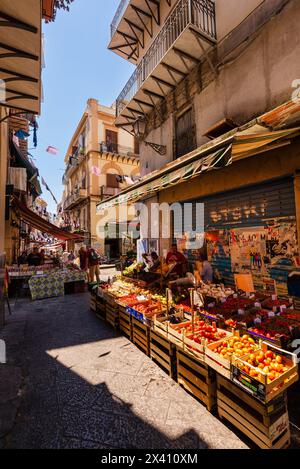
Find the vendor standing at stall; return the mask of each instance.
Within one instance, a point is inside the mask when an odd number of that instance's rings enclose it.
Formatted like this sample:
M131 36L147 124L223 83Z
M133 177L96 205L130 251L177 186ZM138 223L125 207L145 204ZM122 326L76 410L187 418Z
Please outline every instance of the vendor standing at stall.
M204 283L212 283L214 275L213 274L213 270L212 266L205 255L201 255L200 257L201 267L200 275L201 279Z
M28 265L31 266L35 267L43 265L42 264L42 257L40 253L39 254L39 249L36 247L34 247L32 252L29 255L27 259Z
M176 243L172 244L171 250L168 253L166 259L166 263L169 265L176 264L172 272L173 273L179 276L180 278L185 276L187 272L188 268L188 261L186 257L180 252L178 250L177 245Z

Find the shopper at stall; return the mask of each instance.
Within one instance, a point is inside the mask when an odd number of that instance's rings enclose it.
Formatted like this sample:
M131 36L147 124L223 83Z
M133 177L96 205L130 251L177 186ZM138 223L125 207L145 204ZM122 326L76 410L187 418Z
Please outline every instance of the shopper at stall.
M166 260L167 265L176 264L172 272L172 273L177 275L181 278L182 277L184 277L187 272L188 268L188 261L184 255L180 252L178 251L177 244L173 243L171 249L167 255Z
M42 257L37 247L34 247L32 252L29 255L27 261L28 259L28 265L31 266L38 266L42 265Z
M205 255L201 255L200 257L200 261L202 265L200 273L201 280L205 283L212 283L213 281L213 270L212 266Z
M82 246L79 251L80 267L81 270L83 271L87 271L88 269L88 256L86 246Z
M72 263L73 261L74 263L75 257L74 252L72 251L71 251L68 257L68 261Z
M18 258L18 263L19 267L21 265L26 265L28 262L28 258L27 253L25 250Z
M41 259L41 265L44 265L45 263L45 251L43 248L40 253Z
M87 252L88 263L89 273L89 279L91 283L94 283L95 279L95 275L97 283L100 283L100 270L99 265L100 261L100 257L96 250L93 248L89 248Z

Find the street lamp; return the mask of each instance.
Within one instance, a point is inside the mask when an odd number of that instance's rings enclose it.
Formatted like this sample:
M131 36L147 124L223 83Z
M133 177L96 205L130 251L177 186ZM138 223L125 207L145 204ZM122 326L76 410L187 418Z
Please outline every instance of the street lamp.
M134 121L133 126L133 130L136 137L139 141L143 141L146 146L150 146L155 151L162 156L166 155L167 150L166 146L161 145L146 141L144 141L144 136L145 138L146 133L147 121L144 116L140 116Z

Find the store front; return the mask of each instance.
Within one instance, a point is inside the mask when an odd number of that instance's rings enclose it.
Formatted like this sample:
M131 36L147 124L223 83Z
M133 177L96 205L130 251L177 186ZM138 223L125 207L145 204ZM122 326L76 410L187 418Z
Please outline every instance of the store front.
M297 235L295 195L293 177L287 177L248 187L190 201L192 208L192 225L196 227L197 210L202 210L204 205L205 250L209 260L212 264L217 278L227 284L234 284L234 273L242 273L251 272L256 286L261 289L271 280L275 282L278 294L284 295L288 293L287 287L288 277L291 272L300 269ZM179 239L180 248L185 251L192 261L199 253L188 248L190 234L185 232L180 240L181 220L175 219L174 228L174 238Z

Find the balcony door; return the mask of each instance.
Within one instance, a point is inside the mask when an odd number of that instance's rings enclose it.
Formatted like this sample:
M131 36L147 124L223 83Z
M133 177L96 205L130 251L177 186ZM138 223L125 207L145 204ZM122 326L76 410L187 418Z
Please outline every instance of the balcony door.
M106 130L106 145L108 152L114 153L118 153L118 133L110 130Z
M196 149L197 144L196 141L196 126L195 126L193 110L194 109L190 108L176 119L176 129L175 156L174 160Z

